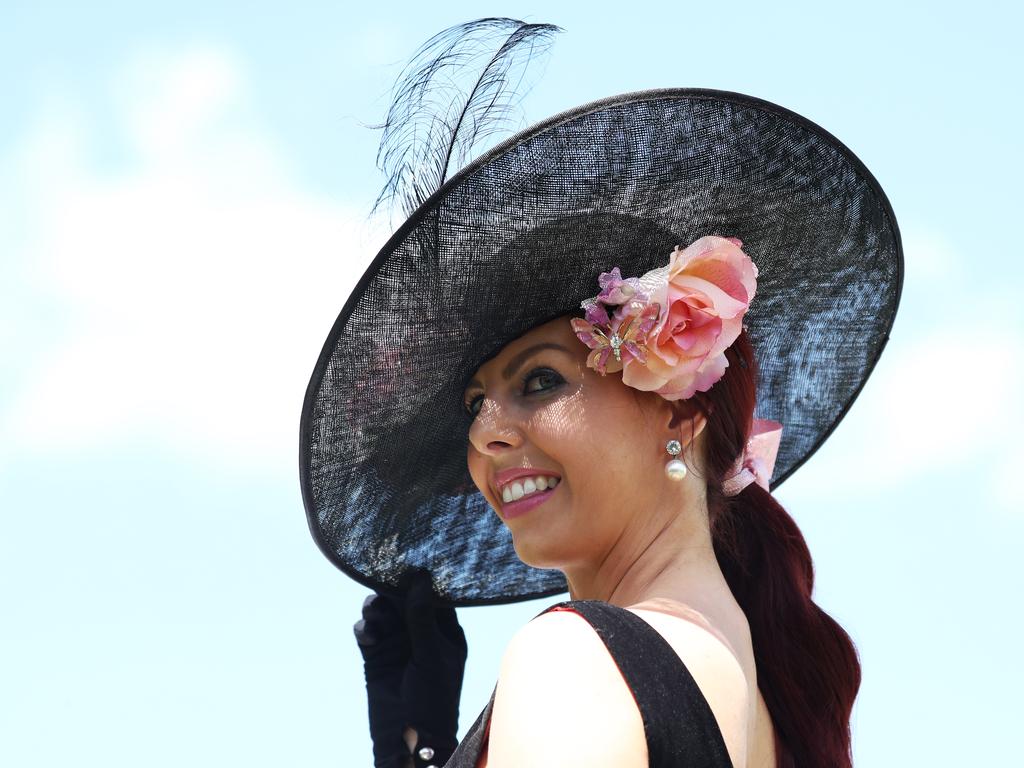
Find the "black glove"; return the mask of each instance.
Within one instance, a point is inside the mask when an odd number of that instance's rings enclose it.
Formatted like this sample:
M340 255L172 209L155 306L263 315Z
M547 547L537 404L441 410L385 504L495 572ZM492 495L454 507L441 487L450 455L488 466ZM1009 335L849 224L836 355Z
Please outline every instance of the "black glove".
M409 751L403 736L406 718L401 696L401 685L410 654L409 645L400 603L391 598L377 594L371 594L364 601L361 619L353 627L363 658L368 704L369 725L373 744L374 766L378 768L407 768L409 761Z
M467 649L465 635L458 622L455 609L434 595L429 574L419 571L402 599L373 593L364 602L363 619L355 624L354 631L364 660L370 727L376 768L408 768L410 754L403 735L407 726L417 731L417 740L412 757L415 768L445 765L457 746L458 713Z

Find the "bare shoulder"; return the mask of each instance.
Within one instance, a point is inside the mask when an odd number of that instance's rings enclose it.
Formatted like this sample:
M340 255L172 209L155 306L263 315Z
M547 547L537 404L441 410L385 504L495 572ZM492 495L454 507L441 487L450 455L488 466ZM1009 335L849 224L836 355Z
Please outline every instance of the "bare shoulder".
M712 625L706 617L689 607L677 604L686 611L629 608L662 635L683 662L703 694L718 724L734 766L746 765L750 732L756 715L757 693L756 674L751 657L747 670L738 651L725 634Z
M555 611L541 615L522 627L510 641L502 660L492 714L488 753L488 768L525 765L546 766L582 765L623 768L647 768L648 758L643 724L634 697L602 641L587 621L572 611ZM747 715L747 681L736 659L717 637L700 628L674 617L636 610L677 651L705 695L721 728L735 766L745 763Z
M596 768L646 768L648 763L643 724L633 696L600 638L584 618L570 611L553 611L532 619L513 636L502 659L492 713L488 752L488 768L528 765L540 768L547 766L586 765Z

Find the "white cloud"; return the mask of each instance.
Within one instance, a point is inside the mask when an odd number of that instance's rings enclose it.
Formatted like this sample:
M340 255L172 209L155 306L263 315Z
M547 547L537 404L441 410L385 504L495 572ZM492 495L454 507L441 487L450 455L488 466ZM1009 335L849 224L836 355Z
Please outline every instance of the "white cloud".
M117 172L98 170L88 122L72 102L46 108L13 157L11 167L28 212L28 234L10 249L41 296L57 302L67 322L59 337L37 339L46 352L18 379L21 385L0 416L0 437L17 450L78 449L125 438L166 441L189 452L244 465L274 465L294 470L301 397L325 336L351 289L388 233L363 225L358 211L311 193L291 174L285 149L275 144L249 112L244 67L225 51L208 48L129 62L124 79L114 84L114 121L131 159Z

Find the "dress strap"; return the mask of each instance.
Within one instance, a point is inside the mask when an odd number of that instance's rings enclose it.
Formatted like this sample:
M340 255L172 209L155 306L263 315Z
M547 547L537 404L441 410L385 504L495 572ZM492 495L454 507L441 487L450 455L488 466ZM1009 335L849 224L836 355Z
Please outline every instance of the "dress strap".
M599 600L569 600L552 605L537 615L558 610L570 610L580 615L594 628L620 670L637 703L643 721L651 768L685 767L690 768L733 768L721 730L707 701L690 672L670 644L649 624L631 611Z
M485 745L489 743L490 721L493 708L497 686L495 685L488 702L469 729L443 768L475 768L483 751Z

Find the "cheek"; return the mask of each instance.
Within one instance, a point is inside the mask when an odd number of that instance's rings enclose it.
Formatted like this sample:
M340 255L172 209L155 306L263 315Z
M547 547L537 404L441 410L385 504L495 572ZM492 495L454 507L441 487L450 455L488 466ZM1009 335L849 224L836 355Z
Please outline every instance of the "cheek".
M646 426L633 402L616 391L611 397L605 397L586 404L575 421L574 449L574 461L581 475L593 480L590 490L620 499L642 493L656 475L651 474L652 470L661 470L657 464L658 444L652 427Z
M570 397L538 410L529 420L524 433L535 450L534 457L551 468L574 474L573 470L590 465L595 457L594 442L586 416L586 410L576 398Z
M562 466L570 479L574 494L615 492L613 487L628 482L642 482L644 478L632 476L642 467L649 452L639 453L647 443L641 444L647 431L639 427L638 415L633 403L623 398L620 393L593 388L589 394L580 393L540 412L531 420L530 434L536 445Z
M487 483L487 469L482 455L477 451L470 444L467 449L467 465L471 478L478 489L485 497L489 497L489 491Z

